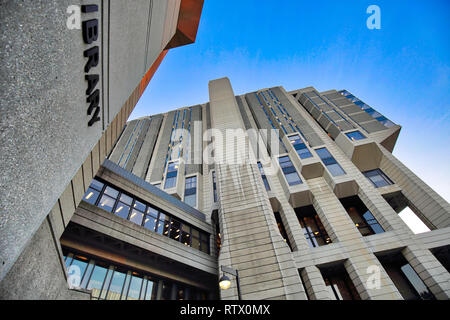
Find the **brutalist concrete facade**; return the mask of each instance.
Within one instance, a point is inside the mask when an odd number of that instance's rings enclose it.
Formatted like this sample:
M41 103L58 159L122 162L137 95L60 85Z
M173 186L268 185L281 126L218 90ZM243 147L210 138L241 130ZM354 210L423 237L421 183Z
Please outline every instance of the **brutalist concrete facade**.
M177 256L178 240L166 238L159 249L144 239L128 238L128 232L122 232L121 240L140 246L142 250L179 261L180 265L174 269L188 266L209 280L203 288L209 292L208 299L217 297L217 280L222 274L219 267L226 266L239 271L242 299L414 299L425 298L448 299L450 295L449 253L450 243L450 205L391 154L401 128L346 91L319 92L311 87L287 92L280 86L235 96L228 78L211 81L209 85L210 102L129 121L98 178L122 190L126 189L119 180L104 174L112 169L126 171L125 180L152 190L153 196L141 194L140 198L154 204L184 221L201 227L209 236L209 255L194 249L190 243L182 258ZM83 201L71 222L113 237L119 237L104 219L120 221L115 215L90 206ZM432 230L421 234L414 234L397 214L407 206ZM228 129L242 130L278 129L278 135L275 140L259 131L255 134L227 136ZM148 231L143 220L138 223L123 220L122 225L152 236L155 230ZM235 278L230 290L220 291L220 299L238 299ZM314 212L318 231L307 224L304 212ZM383 180L371 180L370 172L381 172ZM359 206L365 208L359 219L351 211ZM191 177L196 177L195 196L192 198ZM214 128L215 149L211 154L211 132ZM178 279L199 286L199 279ZM397 268L411 268L406 278ZM287 157L291 164L281 166L279 159ZM139 188L130 186L130 192L142 193ZM301 138L302 144L294 143L294 137ZM196 214L191 210L204 214L204 221ZM247 161L235 162L239 155ZM424 292L417 292L417 282ZM298 182L292 183L294 173ZM269 171L270 164L277 170Z
M30 290L33 286L67 288L66 275L57 258L48 261L57 272L44 276L39 269L42 263L37 243L42 243L41 251L49 247L43 243L54 243L54 256L60 256L59 239L92 180L122 131L128 117L170 48L194 43L204 0L173 0L99 1L99 0L56 1L4 1L0 4L1 42L1 94L0 144L2 148L1 164L0 199L1 216L0 229L0 298L43 298L66 297L73 292L60 293L56 290Z

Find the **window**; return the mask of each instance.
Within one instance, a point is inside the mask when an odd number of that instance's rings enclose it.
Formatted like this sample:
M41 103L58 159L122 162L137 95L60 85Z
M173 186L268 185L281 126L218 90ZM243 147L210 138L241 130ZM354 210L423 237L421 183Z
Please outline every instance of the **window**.
M163 281L162 286L161 300L172 300L172 287L173 287L172 283L166 282L168 281Z
M271 190L266 175L265 175L263 167L261 163L259 162L258 161L258 166L263 182L265 187L267 191L269 191Z
M383 116L379 116L381 117L377 117L376 120L377 120L382 124L387 127L391 127L396 125L391 121L385 117Z
M196 203L197 191L196 193L197 187L197 178L195 175L194 177L190 177L186 178L185 183L185 185L184 202L193 207L197 206L196 205Z
M287 181L290 186L297 185L302 183L302 181L299 176L289 157L288 156L284 156L279 158L279 163L282 170Z
M177 294L176 299L187 299L186 291L193 293L189 297L190 300L202 300L207 297L206 293L200 289L166 279L163 280L151 274L142 273L134 270L129 270L125 267L112 265L105 261L100 261L87 257L68 252L67 248L63 248L63 253L66 258L67 269L72 265L76 265L85 264L90 266L87 271L81 274L82 279L80 288L92 290L92 299L109 300L154 300L158 299L158 284L162 284L160 300L173 300L173 288L177 288ZM199 295L195 292L202 292L203 294ZM70 256L70 263L67 262Z
M94 179L93 179L90 186L87 191L83 199L85 201L91 204L95 205L96 202L102 190L103 190L104 184Z
M119 193L118 191L109 186L107 186L104 190L99 202L98 206L105 210L111 213L113 209L117 198Z
M384 173L381 169L374 169L376 170L372 170L364 172L363 173L372 183L376 188L384 187L385 186L392 185L393 183Z
M213 196L214 202L217 202L217 186L216 175L215 171L212 172L213 188Z
M352 132L346 133L346 136L351 140L353 141L365 139L367 138L359 131L354 131Z
M290 136L289 139L300 158L300 159L304 159L312 157L312 155L305 143L300 137L297 133L296 135Z
M104 265L96 264L90 277L89 282L87 286L87 290L92 290L92 296L95 298L99 298L101 290L102 287L106 277L107 271L108 271L106 266Z
M313 206L311 205L309 206L301 207L295 209L296 214L302 228L303 228L305 237L308 243L311 248L326 245L332 242L325 229Z
M319 148L321 149L316 149L316 153L318 154L322 161L329 171L333 176L340 176L346 174L344 170L342 168L337 162L331 154L326 148Z
M354 103L357 105L363 110L370 110L368 109L374 110L372 109L368 106L368 105L363 102L359 100L355 101Z
M406 300L435 300L434 296L429 289L416 272L400 252L396 254L386 255L378 257L379 260L394 284L402 296Z
M329 291L331 299L336 300L361 300L361 299L353 283L345 270L342 266L333 269L321 270L322 275L326 286Z
M178 169L178 163L177 161L169 164L168 166L164 188L167 189L168 189L172 188L176 186L176 181Z
M149 204L145 203L117 190L114 188L98 181L94 180L85 195L84 200L91 193L90 189L99 193L96 197L100 199L93 204L124 219L128 220L151 231L162 235L168 237L185 245L190 246L209 254L209 234L195 229L195 228L165 213ZM188 195L194 191L193 195L196 196L197 177L192 177L186 179L186 194ZM191 240L191 234L196 232L196 240ZM96 188L103 190L99 192ZM191 202L191 205L195 203Z
M292 251L292 247L291 245L285 229L280 215L279 212L274 212L274 214L277 224L279 231L284 240Z
M113 275L112 278L106 298L108 300L120 300L121 295L126 276L126 273L120 272L116 270L115 270Z
M144 223L144 227L151 231L156 231L156 229L158 222L159 211L154 208L150 207L148 207L145 218Z
M363 203L358 196L353 196L341 199L340 198L341 203L346 210L348 214L362 235L365 236L382 233L386 232L385 231L372 214Z
M366 112L374 118L377 118L382 116L381 114L372 108L369 108L365 110Z

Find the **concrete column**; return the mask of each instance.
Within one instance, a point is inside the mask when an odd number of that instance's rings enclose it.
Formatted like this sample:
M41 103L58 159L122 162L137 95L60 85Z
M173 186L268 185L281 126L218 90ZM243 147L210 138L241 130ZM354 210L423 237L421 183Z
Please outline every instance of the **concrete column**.
M301 270L302 277L307 291L309 295L312 300L330 300L331 298L327 289L323 278L319 269L315 266L308 266Z
M292 254L273 223L273 214L267 194L259 178L259 171L256 164L244 163L233 164L233 160L238 154L245 156L245 152L240 148L235 152L233 147L234 139L226 140L226 129L243 129L244 125L228 78L224 78L209 82L212 127L219 131L224 139L224 148L218 148L216 143L215 153L216 159L224 159L222 163L215 162L216 172L219 194L219 218L224 241L219 258L219 265L226 265L239 271L242 299L306 299L295 264ZM236 291L221 291L221 299L236 299ZM240 147L246 145L244 135L239 135L236 140Z
M339 242L345 250L345 254L349 259L345 261L344 265L351 279L362 299L401 299L400 294L388 276L381 267L381 264L371 252L367 246L361 235L334 193L323 178L308 180L314 198L313 203L319 217L333 242ZM367 281L371 275L368 271L368 266L376 266L380 268L380 288L368 288Z
M446 300L450 299L450 275L447 271L430 251L425 249L422 249L416 245L412 245L405 248L402 252L406 259L429 289L435 296L438 300Z

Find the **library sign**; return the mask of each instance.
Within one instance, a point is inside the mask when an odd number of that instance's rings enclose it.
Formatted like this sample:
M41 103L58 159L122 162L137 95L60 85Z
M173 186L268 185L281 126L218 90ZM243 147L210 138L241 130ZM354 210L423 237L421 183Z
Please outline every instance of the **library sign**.
M84 57L88 59L84 67L85 77L87 82L86 97L86 101L89 105L87 111L87 115L91 117L88 123L88 126L92 126L96 122L100 121L100 90L97 88L99 83L99 74L97 73L91 72L91 69L97 67L99 63L99 46L95 45L95 43L98 39L99 27L99 23L98 19L90 19L82 22L82 30L84 43L92 46L92 47L84 51ZM80 10L84 13L98 12L98 5L82 5Z

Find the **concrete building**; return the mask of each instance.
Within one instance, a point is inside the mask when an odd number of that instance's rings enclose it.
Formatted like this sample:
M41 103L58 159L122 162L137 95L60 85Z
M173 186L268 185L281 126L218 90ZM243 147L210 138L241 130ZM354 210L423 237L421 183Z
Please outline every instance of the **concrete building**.
M19 1L7 0L1 2L0 19L1 23L0 78L0 143L2 150L0 157L0 263L0 298L71 298L80 296L67 289L66 275L59 262L59 239L104 159L110 152L138 100L169 50L195 41L204 0L137 0L131 1L109 0L32 0ZM53 221L55 214L62 223Z
M71 290L61 287L54 289L75 292L83 298L100 299L238 299L236 278L230 275L231 289L218 291L218 280L223 266L238 270L241 299L320 299L450 299L450 205L391 154L401 128L346 90L319 92L312 87L287 92L280 86L235 96L228 78L209 82L209 102L129 121L92 181L78 207L55 206L49 217L59 250L60 270L77 271ZM429 228L429 232L414 234L397 214L408 206ZM0 282L0 292L14 289L14 280L21 276L13 273L6 284ZM34 286L36 293L45 289Z

